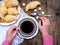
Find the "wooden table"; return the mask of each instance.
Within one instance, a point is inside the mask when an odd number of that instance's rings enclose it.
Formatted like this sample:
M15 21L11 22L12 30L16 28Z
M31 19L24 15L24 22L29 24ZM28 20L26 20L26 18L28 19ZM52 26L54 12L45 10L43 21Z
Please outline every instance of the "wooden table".
M49 18L50 22L51 22L51 26L49 32L54 38L54 45L60 45L60 38L59 40L60 36L60 29L59 31L60 27L60 23L59 25L60 21L60 17L55 15L56 11L56 8L57 10L60 5L59 4L60 0L55 1L57 0L37 0L40 1L42 4L44 8L45 6L45 10L44 10L47 14L51 14L53 16L51 17L46 17ZM40 30L37 35L37 36L32 39L28 40L24 40L24 42L20 45L43 45L42 41L43 43L42 38L42 36L40 32ZM22 6L22 3L26 3L26 4L30 2L30 1L34 1L32 0L18 0L22 9L25 11L25 7ZM28 13L30 16L31 11L32 12L34 11L32 10L29 11L25 13ZM58 2L58 5L55 5L57 4ZM38 11L39 13L41 12L39 11ZM60 13L60 11L58 11L59 13ZM55 3L56 1L56 4ZM57 13L57 15L58 15L58 14ZM60 15L60 14L59 14L59 15Z

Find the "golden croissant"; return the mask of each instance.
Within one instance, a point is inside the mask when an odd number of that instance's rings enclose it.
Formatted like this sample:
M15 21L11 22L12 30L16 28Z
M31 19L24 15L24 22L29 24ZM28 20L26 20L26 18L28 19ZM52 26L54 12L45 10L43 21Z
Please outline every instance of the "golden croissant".
M12 1L14 0L3 0L5 2Z
M39 5L40 5L42 4L38 1L33 1L29 3L28 3L25 9L26 9L27 12L29 9L33 9L37 7Z
M11 15L17 15L18 13L18 11L17 10L12 8L8 8L8 14Z
M12 2L7 2L5 3L6 7L12 7Z
M9 22L17 20L17 18L15 16L11 15L6 15L4 19L5 22Z
M0 15L0 22L1 22L5 21L4 20L3 21L4 17L1 13Z
M18 6L18 2L12 1L6 1L5 3L6 7L9 7Z
M4 15L4 17L6 13L7 15L7 8L5 7L0 7L0 14Z
M1 7L5 7L5 3L4 0L1 4Z
M12 0L12 6L18 6L20 4L17 2L13 2Z
M3 19L4 17L1 13L0 15L0 19Z

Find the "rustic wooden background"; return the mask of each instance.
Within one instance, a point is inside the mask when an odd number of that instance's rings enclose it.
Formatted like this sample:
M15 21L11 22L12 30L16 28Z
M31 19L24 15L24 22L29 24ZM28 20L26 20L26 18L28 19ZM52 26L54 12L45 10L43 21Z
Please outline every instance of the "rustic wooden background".
M49 32L54 38L54 45L60 45L60 0L38 0L36 1L40 1L42 5L42 8L43 6L45 10L43 10L47 13L45 14L51 14L53 16L51 17L46 17L50 19L49 20L51 21L51 26ZM28 40L24 40L24 42L20 45L43 45L42 41L42 37L40 31L37 36L32 39ZM26 4L30 2L30 1L34 1L32 0L18 0L22 9L24 9L25 12L25 7L22 6L22 3L26 3ZM26 13L30 14L33 10L31 10L27 12ZM38 12L40 13L39 10Z

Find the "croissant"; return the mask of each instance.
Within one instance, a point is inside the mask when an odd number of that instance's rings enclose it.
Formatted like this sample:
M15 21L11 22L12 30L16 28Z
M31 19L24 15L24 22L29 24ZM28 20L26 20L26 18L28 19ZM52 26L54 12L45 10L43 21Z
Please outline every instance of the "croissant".
M6 5L5 3L6 7L12 7L12 2L8 1L10 2L6 2Z
M0 13L5 16L6 13L7 15L7 8L5 7L0 7Z
M3 0L5 2L12 1L14 0Z
M17 18L15 16L11 15L6 15L4 19L5 22L9 22L17 20Z
M0 15L0 22L1 22L5 21L4 20L3 21L4 17L1 13Z
M17 15L18 13L18 11L17 10L12 8L8 8L8 14L11 15Z
M5 7L5 3L4 0L1 4L1 7Z
M14 15L18 15L19 14L18 10L15 10L14 13Z
M5 1L6 5L5 3L6 7L10 8L8 7L17 6L18 6L18 2L12 1L10 0L6 1L8 0Z
M20 4L17 2L13 2L12 0L12 6L18 6Z
M39 5L40 5L42 4L38 1L33 1L29 3L28 3L25 9L26 9L27 12L29 9L33 9L37 7Z

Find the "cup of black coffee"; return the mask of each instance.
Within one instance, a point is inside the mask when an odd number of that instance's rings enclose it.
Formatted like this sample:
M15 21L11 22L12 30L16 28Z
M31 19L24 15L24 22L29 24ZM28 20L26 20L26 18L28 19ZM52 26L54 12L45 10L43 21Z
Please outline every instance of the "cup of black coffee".
M33 32L34 28L34 24L30 21L27 20L23 22L22 23L20 27L22 32L26 34L29 34Z
M24 18L20 21L19 26L19 31L20 37L27 39L30 39L36 36L38 32L38 24L36 20L32 17L27 17L25 18Z

